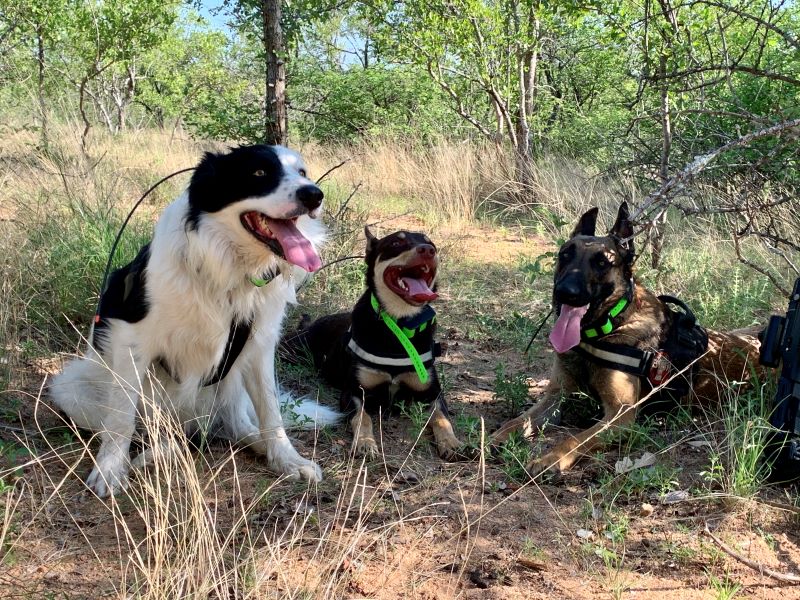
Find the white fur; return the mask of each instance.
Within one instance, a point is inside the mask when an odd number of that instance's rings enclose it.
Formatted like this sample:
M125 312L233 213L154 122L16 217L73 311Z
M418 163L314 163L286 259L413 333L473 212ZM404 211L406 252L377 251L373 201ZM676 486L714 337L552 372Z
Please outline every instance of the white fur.
M138 417L145 417L154 405L166 409L190 430L203 427L266 455L268 468L292 478L321 479L321 470L315 463L300 456L288 439L282 420L274 366L275 351L287 302L294 299L295 286L306 276L303 270L284 262L243 228L239 216L249 210L257 210L275 219L298 214L293 190L311 182L300 174L301 160L296 153L277 147L287 173L278 189L263 197L245 199L215 213L203 213L195 230L186 229L188 191L167 207L156 225L147 270L148 314L136 324L111 319L103 357L90 347L85 357L71 361L53 381L50 390L55 403L79 426L99 433L101 445L87 483L101 498L125 488L130 463L129 448ZM202 387L221 360L232 321L253 316L252 335L226 377L217 385ZM339 414L307 400L292 407L292 414L318 418L323 425L337 421ZM324 227L306 214L297 219L296 225L316 248L324 239ZM249 278L279 267L282 274L264 287L255 287ZM169 366L177 381L156 364L162 358Z

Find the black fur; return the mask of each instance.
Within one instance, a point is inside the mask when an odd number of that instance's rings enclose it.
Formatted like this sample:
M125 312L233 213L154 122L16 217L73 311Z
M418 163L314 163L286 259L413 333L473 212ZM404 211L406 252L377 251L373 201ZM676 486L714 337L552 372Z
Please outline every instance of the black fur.
M280 184L284 175L284 168L277 155L270 146L262 145L237 147L225 154L207 152L199 164L192 177L189 188L189 209L187 217L187 227L191 230L196 229L201 214L216 212L235 202L249 197L262 196L274 191Z
M355 305L353 311L322 317L282 343L283 357L294 362L305 352L309 352L316 368L329 384L343 391L340 404L344 412L351 413L356 409L352 400L353 396L364 400L364 409L371 414L392 409L408 401L430 403L437 401L444 414L448 414L446 403L443 399L437 373L434 368L425 390L418 391L402 386L379 385L375 388L363 389L358 380L357 372L360 362L347 347L352 336L369 351L383 356L402 357L408 356L395 336L382 321L371 305L371 296L376 293L375 272L378 262L390 260L413 248L435 247L426 235L414 232L400 231L378 239L366 230L367 243L365 260L367 264L366 289ZM415 334L412 341L420 354L429 350L435 354L435 336L436 326L434 321L423 332ZM382 370L394 378L402 372L414 372L413 367L390 367ZM398 320L400 326L416 326L415 319ZM425 366L434 366L431 360Z
M146 274L150 253L149 244L145 244L140 250L136 257L128 264L116 270L110 275L106 289L102 292L95 321L92 337L92 344L102 355L106 349L105 335L108 327L107 319L117 319L134 324L145 318L149 310L149 304L146 288Z

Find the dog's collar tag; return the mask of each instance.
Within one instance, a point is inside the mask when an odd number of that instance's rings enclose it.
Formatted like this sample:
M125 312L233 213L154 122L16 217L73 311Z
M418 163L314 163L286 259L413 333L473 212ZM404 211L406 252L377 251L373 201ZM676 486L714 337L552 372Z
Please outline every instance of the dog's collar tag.
M422 384L426 384L429 378L429 374L418 352L406 334L399 326L393 317L380 308L377 298L373 294L371 301L373 307L386 325L395 336L403 347L412 363L419 379Z

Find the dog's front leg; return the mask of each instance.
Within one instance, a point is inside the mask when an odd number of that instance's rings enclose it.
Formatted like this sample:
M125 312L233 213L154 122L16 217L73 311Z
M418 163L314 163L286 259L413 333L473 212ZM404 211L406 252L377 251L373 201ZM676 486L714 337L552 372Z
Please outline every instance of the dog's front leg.
M137 411L141 397L141 382L148 364L146 360L136 356L135 350L130 347L114 348L109 366L113 380L107 402L101 406L99 434L101 444L95 459L95 465L85 483L100 499L116 494L127 487L130 464L130 448L131 438L135 430Z
M532 437L537 430L543 428L547 423L556 424L560 423L560 407L563 398L579 390L579 386L563 368L559 357L557 358L552 371L550 380L541 399L521 415L505 422L501 427L490 436L490 442L492 446L498 446L507 440L512 433L519 432L525 437Z
M363 456L370 460L374 459L379 453L378 446L374 436L372 419L365 409L364 404L355 394L351 394L351 400L356 409L355 413L350 420L350 424L353 432L352 450L355 456Z
M246 350L253 349L248 353L247 362L249 372L245 374L244 381L245 388L252 402L257 416L261 438L265 446L268 465L270 469L291 479L306 479L312 482L322 481L322 473L320 467L313 461L303 458L294 448L283 425L276 385L274 366L274 345L256 344L252 339Z
M618 371L604 369L601 375L594 378L593 384L597 389L604 408L603 419L588 429L566 440L544 455L528 463L528 472L532 477L548 469L560 472L570 469L581 456L602 447L603 443L600 437L601 432L617 430L634 422L636 413L636 406L640 390L640 379L634 375Z

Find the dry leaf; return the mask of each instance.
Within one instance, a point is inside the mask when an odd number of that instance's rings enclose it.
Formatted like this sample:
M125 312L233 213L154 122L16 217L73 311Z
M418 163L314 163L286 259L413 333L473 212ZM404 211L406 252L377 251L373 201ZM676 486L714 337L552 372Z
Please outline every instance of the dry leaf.
M633 470L650 466L656 463L656 456L649 452L644 452L641 457L635 460L635 461L626 456L615 464L615 472L618 474L622 474Z

